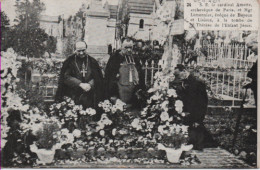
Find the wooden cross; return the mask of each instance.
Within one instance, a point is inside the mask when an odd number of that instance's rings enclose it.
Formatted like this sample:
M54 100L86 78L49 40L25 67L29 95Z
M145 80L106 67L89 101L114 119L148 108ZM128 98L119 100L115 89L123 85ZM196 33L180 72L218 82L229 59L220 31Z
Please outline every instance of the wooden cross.
M85 68L85 64L83 63L82 67L82 71L81 72L83 75L84 78L86 73L87 73L87 69Z

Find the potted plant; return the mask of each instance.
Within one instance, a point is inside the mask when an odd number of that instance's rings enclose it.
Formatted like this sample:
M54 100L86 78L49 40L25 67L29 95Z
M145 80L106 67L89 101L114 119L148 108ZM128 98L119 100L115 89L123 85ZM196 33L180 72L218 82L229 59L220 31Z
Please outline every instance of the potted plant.
M54 158L55 152L56 150L61 148L62 144L64 144L65 143L61 136L60 132L61 130L61 126L57 119L53 118L46 118L48 119L43 122L38 123L34 124L36 125L38 130L34 132L34 136L35 135L37 140L31 145L30 146L30 150L35 153L37 154L38 158L39 159L37 163L42 164L47 164L52 162Z
M169 82L173 81L175 76L170 72L165 73L161 72L156 72L154 86L148 90L149 96L150 96L147 101L147 105L141 112L138 118L133 119L131 124L134 130L137 131L150 138L150 141L156 141L153 143L157 143L158 154L161 154L158 150L165 150L168 161L172 163L178 163L182 152L187 151L192 149L192 145L187 146L188 140L188 126L184 126L185 118L189 113L183 112L183 104L177 94L175 89L169 87Z

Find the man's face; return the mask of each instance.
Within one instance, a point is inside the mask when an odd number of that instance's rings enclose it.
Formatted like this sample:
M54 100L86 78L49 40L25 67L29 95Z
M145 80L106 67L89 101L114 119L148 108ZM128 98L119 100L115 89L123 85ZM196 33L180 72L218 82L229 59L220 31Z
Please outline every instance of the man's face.
M139 42L138 41L137 46L138 49L142 49L143 46L141 42Z
M133 50L133 48L132 41L127 40L126 39L123 43L122 53L125 55L131 55Z
M132 47L126 47L124 48L125 50L125 54L127 55L131 55L132 53Z
M179 69L175 69L174 76L175 74L176 79L181 80L183 80L187 78L188 72L185 70L180 71Z
M77 50L77 56L81 57L79 58L84 58L86 53L86 50L82 49L84 50Z

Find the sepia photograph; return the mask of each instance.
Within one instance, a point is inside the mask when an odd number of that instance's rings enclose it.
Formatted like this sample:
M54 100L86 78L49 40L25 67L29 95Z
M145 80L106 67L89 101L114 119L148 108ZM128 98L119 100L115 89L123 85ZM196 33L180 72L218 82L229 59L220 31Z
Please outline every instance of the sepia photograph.
M257 168L257 104L258 32L251 23L256 24L250 19L254 6L244 0L233 10L229 9L237 5L232 2L228 3L224 0L206 0L202 1L192 0L1 0L1 168L154 168L158 169L171 168L200 169L204 168L241 169ZM245 27L234 30L220 27L217 22L240 26L235 22L244 22ZM228 17L242 17L229 23ZM221 22L218 17L222 7L224 10ZM185 14L186 8L189 13ZM196 6L199 1L200 6Z

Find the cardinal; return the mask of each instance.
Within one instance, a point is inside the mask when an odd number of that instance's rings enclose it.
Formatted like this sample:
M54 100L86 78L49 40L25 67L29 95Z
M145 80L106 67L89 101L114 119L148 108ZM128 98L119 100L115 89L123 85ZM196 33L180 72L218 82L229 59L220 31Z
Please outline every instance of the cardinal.
M87 45L85 42L81 41L76 43L76 49L75 53L67 58L64 62L61 71L57 90L55 100L61 102L64 96L70 97L77 105L82 105L84 109L89 107L93 108L97 108L98 104L103 98L103 76L101 70L97 61L86 53Z

